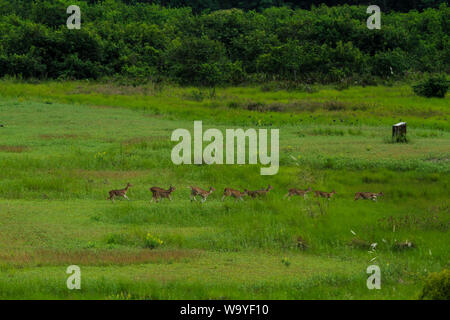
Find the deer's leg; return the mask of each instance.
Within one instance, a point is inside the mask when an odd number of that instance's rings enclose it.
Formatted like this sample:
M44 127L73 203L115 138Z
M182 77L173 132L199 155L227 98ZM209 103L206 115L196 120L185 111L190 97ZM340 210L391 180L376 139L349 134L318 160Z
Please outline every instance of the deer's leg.
M224 202L225 196L224 194L221 200L222 202L223 200Z
M129 201L131 199L128 198L126 194L124 194L124 198L128 200Z

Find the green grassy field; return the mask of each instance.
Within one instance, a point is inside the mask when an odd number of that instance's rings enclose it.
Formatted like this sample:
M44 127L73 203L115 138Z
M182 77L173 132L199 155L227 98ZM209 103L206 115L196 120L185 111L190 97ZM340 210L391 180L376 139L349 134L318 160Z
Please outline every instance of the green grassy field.
M160 86L124 87L88 82L54 82L34 84L1 80L0 88L0 156L0 299L44 298L81 299L417 299L427 274L449 267L449 224L450 144L449 99L426 99L415 96L409 86L375 87L354 87L341 91L328 87L316 87L301 91L286 91L255 87L218 88L213 98L207 90ZM172 131L178 128L193 129L193 120L203 120L203 127L225 128L280 128L280 170L276 176L260 176L259 165L173 165L170 158ZM264 200L246 198L244 202L220 201L224 187L259 189L271 184L274 188ZM337 191L336 197L329 201L314 198L283 200L289 187L305 188L309 186L314 190ZM150 203L149 186L176 187L172 202ZM189 202L189 185L217 188L204 204ZM390 143L391 124L407 120L409 143ZM67 290L66 267L79 264L82 275L82 290ZM374 264L381 267L381 290L368 290L366 268ZM134 185L127 194L132 201L107 202L108 190L123 188L128 181ZM382 192L386 195L377 202L352 200L357 191ZM147 233L163 241L162 245L151 248ZM413 243L411 249L400 246L406 241ZM375 250L370 249L371 243L378 243Z

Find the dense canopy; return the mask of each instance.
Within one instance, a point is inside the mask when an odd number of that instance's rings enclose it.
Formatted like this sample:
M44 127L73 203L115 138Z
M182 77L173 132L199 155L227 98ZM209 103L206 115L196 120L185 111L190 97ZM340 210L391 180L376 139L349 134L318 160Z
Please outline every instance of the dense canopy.
M95 3L69 0L42 1L0 0L0 76L19 76L25 78L60 78L79 79L115 76L156 81L167 80L196 85L234 84L253 81L282 80L301 82L334 82L346 79L359 79L401 77L414 72L449 73L450 49L449 25L450 9L446 4L420 11L382 13L382 30L368 30L366 23L367 17L366 6L320 6L309 9L293 9L286 7L272 7L260 10L227 9L195 14L190 7L172 8L136 1L104 0ZM75 3L81 7L82 26L80 30L69 30L66 25L67 18L66 7ZM433 3L437 1L407 1L418 4ZM175 1L161 1L167 5L175 5Z

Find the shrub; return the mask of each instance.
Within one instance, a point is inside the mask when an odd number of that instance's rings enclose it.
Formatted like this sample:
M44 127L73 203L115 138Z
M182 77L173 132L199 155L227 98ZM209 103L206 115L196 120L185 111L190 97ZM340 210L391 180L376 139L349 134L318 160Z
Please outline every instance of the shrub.
M446 269L438 273L433 273L429 275L425 282L424 288L422 290L421 294L419 298L429 300L450 300L450 270Z
M126 236L127 235L120 234L114 233L116 234L111 234L107 235L106 239L106 243L109 245L125 245L129 242Z
M410 67L409 58L405 52L397 48L391 51L380 52L375 55L372 62L372 74L383 77L389 77L402 76L405 71Z
M145 248L148 248L153 249L163 244L163 241L157 237L149 233L147 233L143 240L144 243L143 244Z
M449 82L444 74L440 76L433 76L413 86L414 91L417 95L426 97L430 98L433 97L444 98L450 85L450 80Z

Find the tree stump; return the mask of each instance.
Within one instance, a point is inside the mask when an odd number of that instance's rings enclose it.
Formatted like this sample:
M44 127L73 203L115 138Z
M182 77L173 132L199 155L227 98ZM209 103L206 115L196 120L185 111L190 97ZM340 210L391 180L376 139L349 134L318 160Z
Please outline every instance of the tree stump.
M397 142L405 142L407 141L406 137L407 131L407 123L405 122L401 122L396 124L392 126L392 139Z

